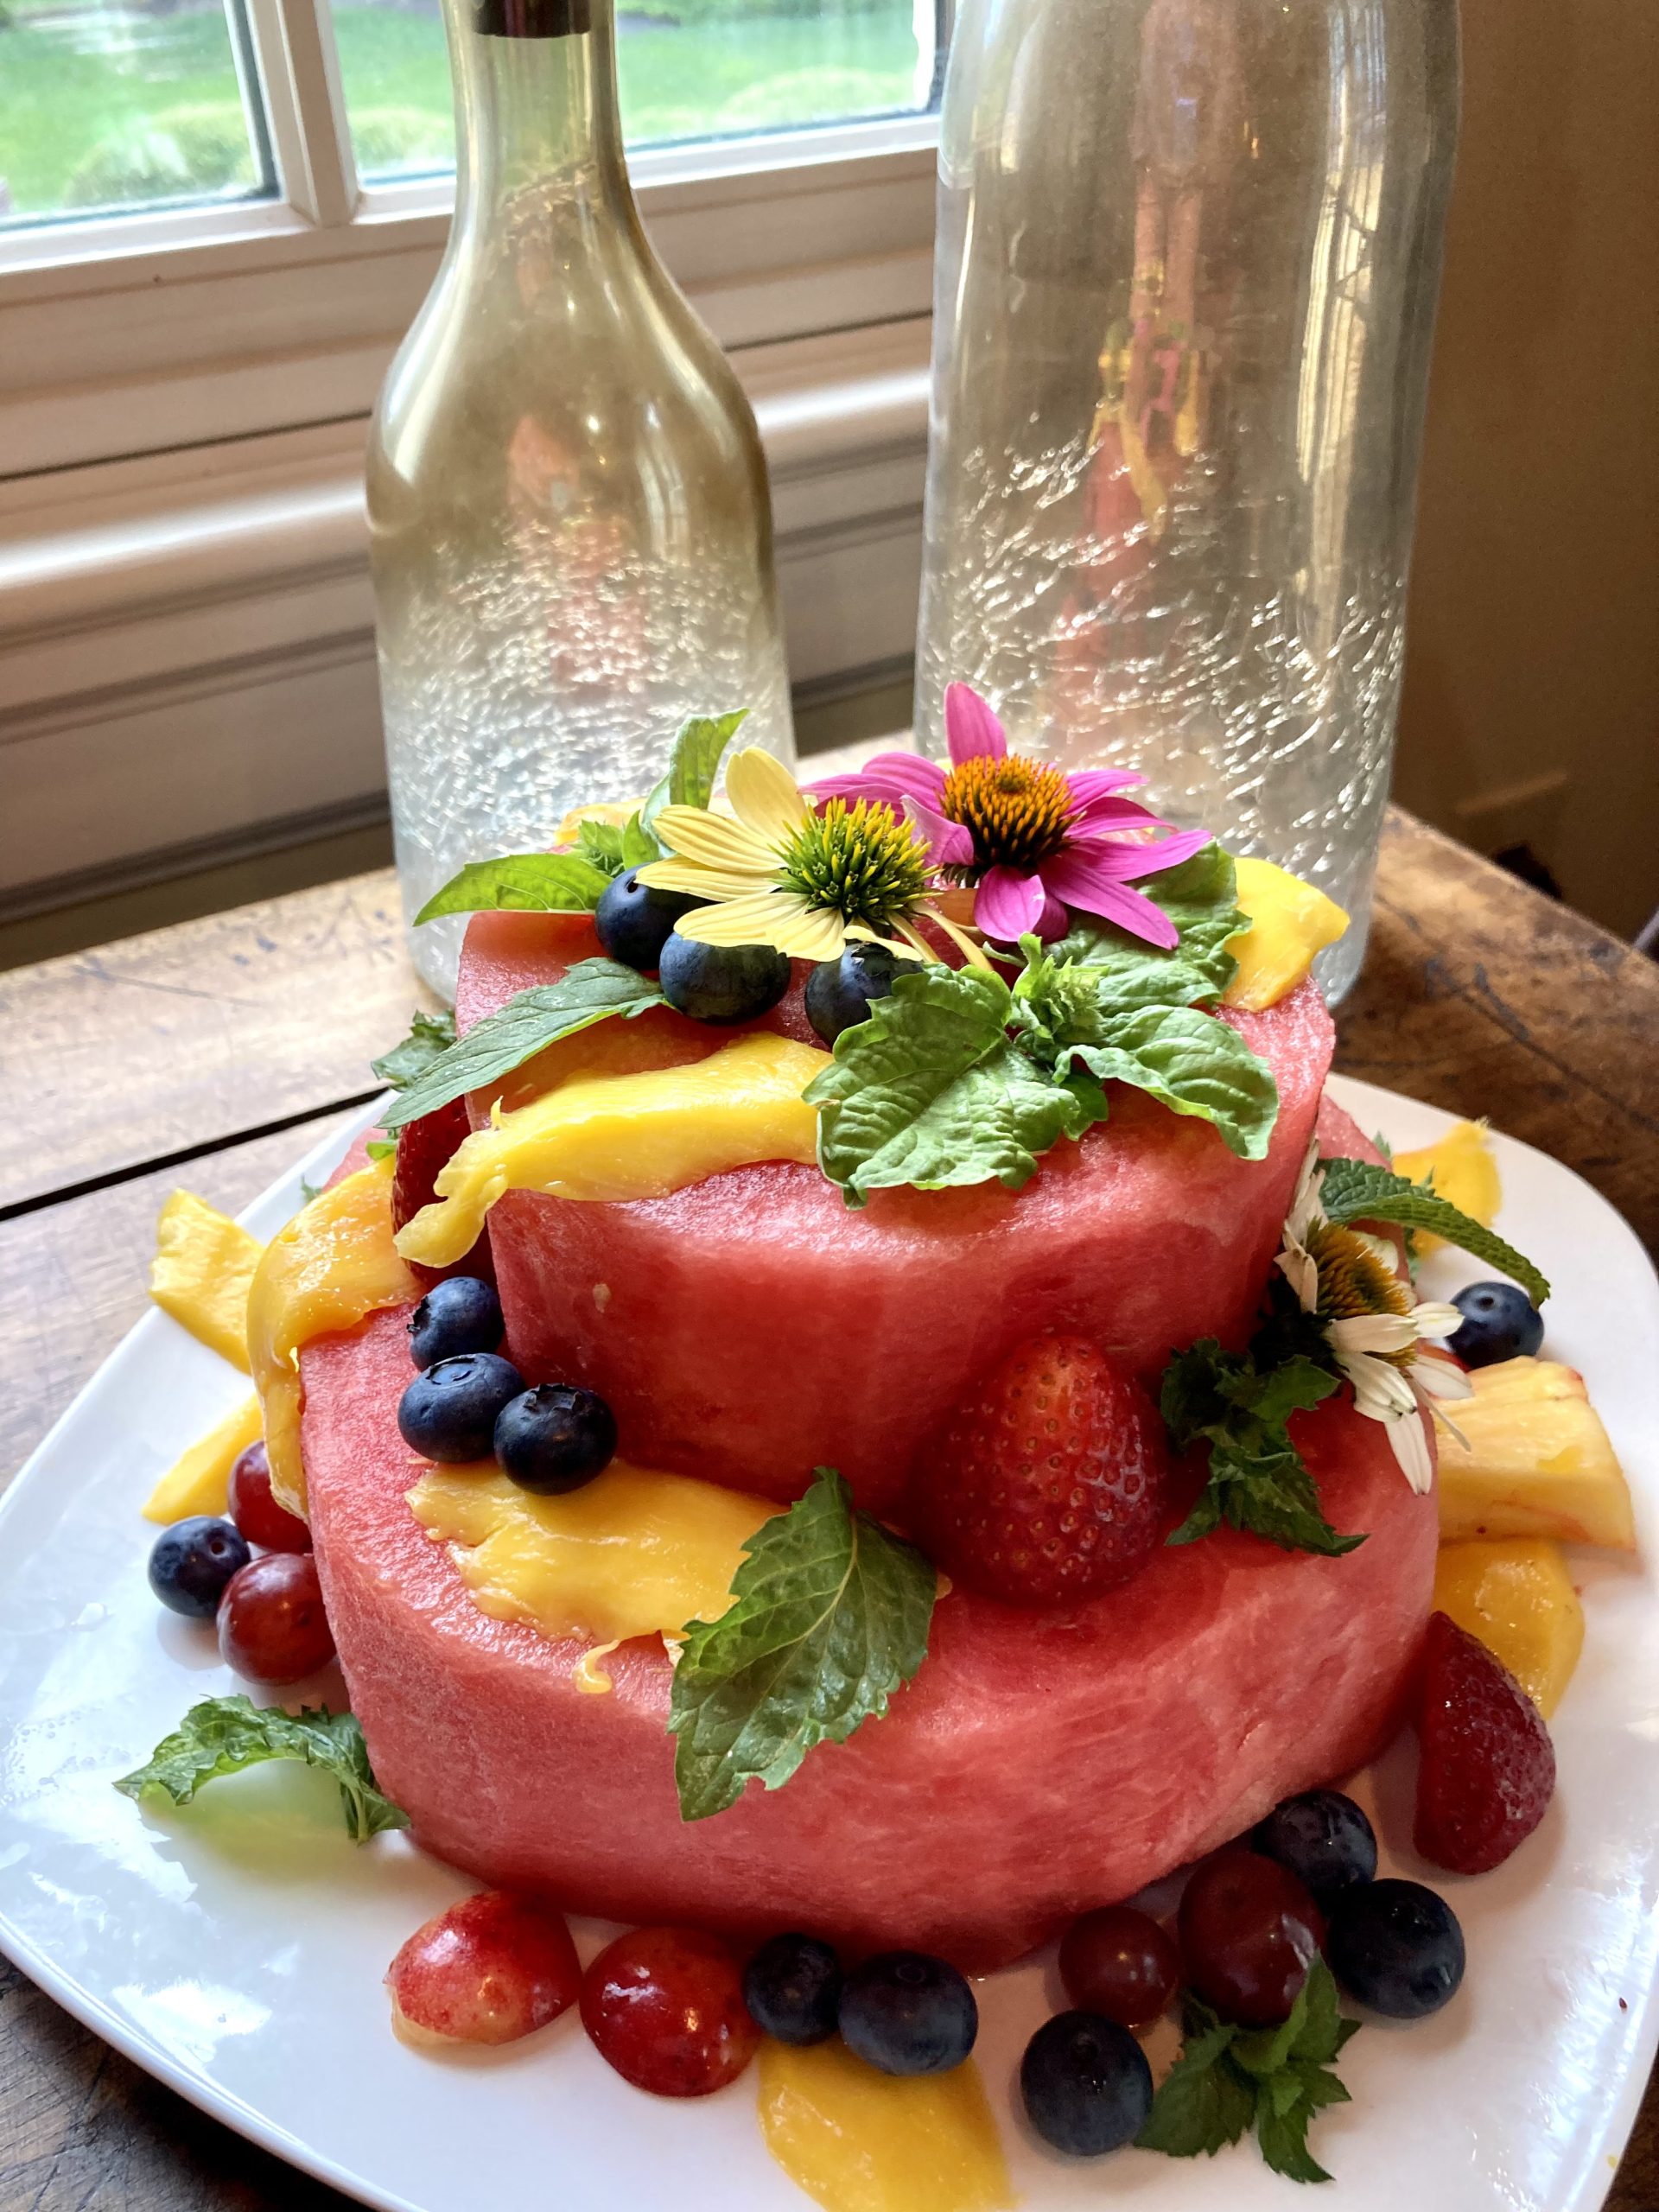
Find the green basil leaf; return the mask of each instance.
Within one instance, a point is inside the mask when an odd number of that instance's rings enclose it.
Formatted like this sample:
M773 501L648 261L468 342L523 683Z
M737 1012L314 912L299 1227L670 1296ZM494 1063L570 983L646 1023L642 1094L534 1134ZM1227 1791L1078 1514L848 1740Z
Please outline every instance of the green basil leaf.
M746 709L718 716L690 718L680 727L672 748L668 772L648 795L639 817L643 831L651 832L663 807L668 804L709 807L721 760L729 743L749 713Z
M543 852L506 855L468 864L429 899L415 918L417 925L446 916L487 911L592 912L607 887L609 876L581 852L550 853Z
M633 969L596 957L575 963L556 982L521 991L480 1022L405 1089L383 1116L384 1128L391 1132L467 1093L506 1076L545 1047L609 1017L632 1019L664 1001L658 986Z
M1512 1278L1538 1306L1550 1295L1550 1284L1539 1269L1503 1238L1434 1193L1427 1184L1415 1184L1372 1163L1339 1157L1325 1162L1319 1205L1327 1218L1337 1224L1370 1219L1432 1232Z
M1179 932L1179 944L1173 951L1158 949L1103 920L1080 918L1067 934L1047 949L1055 961L1103 969L1101 997L1121 1010L1145 1005L1171 1006L1216 1002L1237 973L1237 961L1227 949L1228 940L1249 926L1249 917L1237 906L1233 859L1217 844L1211 844L1177 868L1143 880L1136 887L1160 907Z
M669 1728L677 1738L675 1770L682 1817L689 1822L717 1814L734 1803L751 1778L775 1789L792 1777L809 1751L823 1742L842 1743L866 1720L886 1713L891 1695L913 1677L925 1658L938 1578L923 1554L852 1507L849 1487L836 1471L821 1467L804 1497L756 1531L731 1586L735 1603L715 1622L691 1622L675 1667Z
M347 1832L359 1844L382 1831L406 1827L409 1819L376 1786L360 1727L350 1713L333 1713L326 1706L291 1714L281 1707L257 1708L245 1694L206 1699L190 1709L178 1731L163 1739L147 1764L115 1783L118 1789L137 1800L150 1789L163 1792L175 1805L186 1805L206 1783L274 1759L297 1760L331 1774L339 1784Z
M1105 1027L1103 1042L1071 1048L1100 1081L1122 1081L1146 1091L1178 1115L1200 1117L1212 1123L1233 1153L1251 1160L1264 1159L1278 1114L1278 1090L1272 1070L1228 1023L1193 1007L1146 1007L1118 1015Z
M372 1071L382 1082L399 1090L413 1080L455 1041L454 1017L447 1011L435 1015L418 1011L414 1015L409 1034L397 1046L371 1063Z
M899 979L892 995L872 1004L869 1019L842 1033L833 1063L804 1093L819 1109L819 1162L826 1175L842 1187L849 1205L862 1205L871 1189L906 1185L930 1190L999 1179L1009 1189L1020 1189L1035 1171L1039 1156L1065 1135L1077 1136L1100 1116L1090 1102L1038 1068L1006 1036L1013 1000L1006 984L983 969L931 967Z
M623 869L628 869L647 864L660 856L661 849L658 842L643 825L640 814L637 812L630 817L621 834L621 855Z

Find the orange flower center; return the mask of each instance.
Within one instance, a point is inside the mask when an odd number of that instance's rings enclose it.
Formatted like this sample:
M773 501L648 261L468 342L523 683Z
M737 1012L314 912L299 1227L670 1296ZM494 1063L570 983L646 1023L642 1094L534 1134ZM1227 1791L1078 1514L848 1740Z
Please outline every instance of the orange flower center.
M946 779L939 810L968 830L974 840L977 868L1004 865L1027 873L1065 849L1077 809L1066 777L1058 768L1015 755L1000 759L981 754L951 768Z

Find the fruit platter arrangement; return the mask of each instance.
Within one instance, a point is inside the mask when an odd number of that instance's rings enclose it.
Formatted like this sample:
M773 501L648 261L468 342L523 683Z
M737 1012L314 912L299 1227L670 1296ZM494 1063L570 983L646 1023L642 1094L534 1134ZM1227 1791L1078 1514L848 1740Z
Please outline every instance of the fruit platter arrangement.
M1594 1808L1562 1806L1550 1728L1586 1643L1585 1560L1636 1554L1632 1493L1581 1374L1550 1352L1545 1274L1503 1234L1497 1150L1478 1122L1395 1152L1327 1088L1334 1032L1311 969L1347 919L1316 887L1150 817L1119 772L1067 773L1020 754L984 701L951 686L947 763L896 752L804 789L728 715L688 722L639 804L579 810L555 845L466 867L422 917L469 916L454 1018L425 1016L375 1065L389 1095L325 1182L267 1242L181 1191L162 1210L151 1288L165 1313L254 1385L149 1491L146 1582L179 1665L178 1725L95 1779L132 1853L159 1833L178 1868L273 1815L248 1770L308 1766L334 1783L365 1896L411 1864L471 1878L383 1961L391 2026L414 2065L479 2065L480 2126L500 2124L489 2085L595 2054L640 2109L743 2107L782 2177L829 2212L975 2212L1139 2191L1176 2161L1196 2207L1339 2178L1352 2039L1459 2031L1484 1968L1465 1899ZM674 2164L711 2153L694 2132L645 2178L625 2155L569 2202L668 2201ZM218 1659L238 1687L194 1697L188 1674Z

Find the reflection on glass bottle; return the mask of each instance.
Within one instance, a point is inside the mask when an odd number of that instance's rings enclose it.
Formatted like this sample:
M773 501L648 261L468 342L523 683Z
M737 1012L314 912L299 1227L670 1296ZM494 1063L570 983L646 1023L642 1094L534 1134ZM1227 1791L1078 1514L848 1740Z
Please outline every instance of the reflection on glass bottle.
M728 363L651 251L628 187L617 110L610 0L445 0L461 128L455 223L438 277L387 377L370 447L368 488L384 710L397 850L406 918L467 859L547 844L571 805L640 795L656 778L676 728L687 715L750 708L745 737L792 759L789 696L776 607L766 473L752 415ZM445 994L452 990L460 925L445 922L411 935L421 971Z
M1356 928L1320 963L1328 988L1345 988L1359 961L1397 702L1412 510L1458 95L1454 0L967 0L953 48L943 124L931 455L916 710L922 742L940 749L944 684L960 677L986 691L1024 742L1072 766L1106 763L1140 768L1172 819L1205 823L1316 880L1356 914Z

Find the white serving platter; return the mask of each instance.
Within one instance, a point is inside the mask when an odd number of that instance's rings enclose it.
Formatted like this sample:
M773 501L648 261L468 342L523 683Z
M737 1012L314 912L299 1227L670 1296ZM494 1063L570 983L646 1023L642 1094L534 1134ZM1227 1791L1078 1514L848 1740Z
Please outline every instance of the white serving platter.
M415 2053L391 2036L381 1976L404 1936L468 1885L394 1835L359 1850L343 1839L333 1785L303 1770L269 1768L212 1788L188 1812L143 1810L111 1789L199 1697L237 1688L207 1635L160 1611L146 1586L143 1496L178 1452L245 1395L247 1383L157 1311L143 1318L42 1443L0 1504L0 1947L77 2018L207 2112L365 2202L414 2212L474 2212L483 2201L585 2212L673 2205L677 2212L799 2212L807 2202L768 2157L756 2126L753 2077L705 2101L671 2105L632 2092L601 2063L571 2017L515 2048L449 2059ZM1554 1282L1545 1351L1581 1368L1635 1489L1642 1563L1576 1554L1589 1622L1582 1662L1554 1722L1560 1788L1542 1828L1503 1870L1472 1882L1438 1875L1409 1853L1409 1753L1395 1753L1359 1789L1378 1810L1389 1866L1444 1890L1465 1922L1470 1971L1458 1999L1426 2024L1370 2023L1341 2063L1355 2101L1318 2121L1313 2147L1338 2179L1330 2202L1357 2212L1591 2212L1604 2198L1659 2039L1654 1988L1659 1926L1659 1284L1634 1234L1589 1185L1542 1154L1500 1136L1503 1230ZM1047 2153L1016 2120L1010 2089L1024 2040L1059 1999L1051 1963L1039 1959L982 1985L981 2063L1026 2212L1122 2202L1158 2212L1249 2212L1290 2204L1295 2186L1268 2173L1249 2145L1194 2164L1131 2151L1092 2165ZM1332 1089L1363 1126L1404 1147L1432 1141L1450 1117L1374 1087L1338 1079ZM247 1225L269 1236L375 1116L365 1109L247 1210ZM1447 1253L1425 1268L1425 1289L1440 1295L1484 1271ZM606 1931L578 1930L585 1951Z

